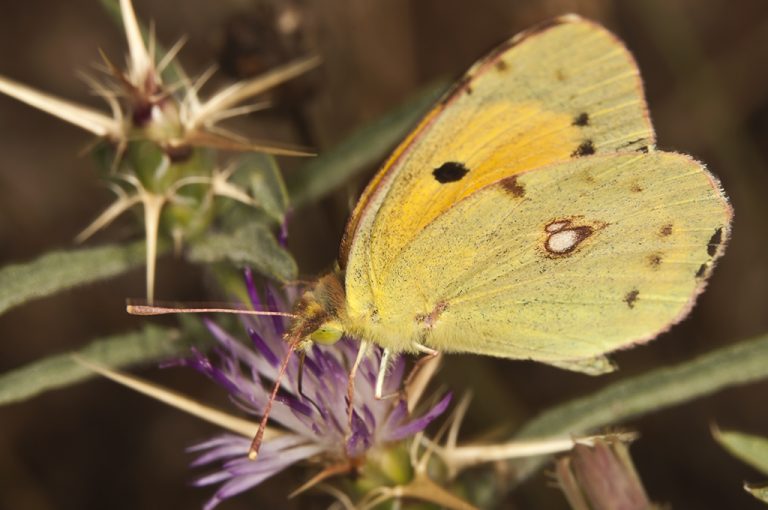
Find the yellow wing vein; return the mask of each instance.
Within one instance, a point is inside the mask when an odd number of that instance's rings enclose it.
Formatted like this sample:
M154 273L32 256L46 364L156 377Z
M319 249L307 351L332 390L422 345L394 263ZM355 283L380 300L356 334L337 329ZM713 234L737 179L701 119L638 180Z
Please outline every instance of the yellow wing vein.
M610 108L606 108L599 110L595 110L590 113L590 118L592 119L607 115L607 114L631 107L643 103L639 100L635 99L614 106ZM637 134L643 134L647 131L644 130L643 132L637 132Z
M637 72L634 70L619 74L598 82L596 82L588 87L583 88L578 90L579 94L583 95L594 90L599 88L603 88L607 85L624 79L628 77L637 76Z

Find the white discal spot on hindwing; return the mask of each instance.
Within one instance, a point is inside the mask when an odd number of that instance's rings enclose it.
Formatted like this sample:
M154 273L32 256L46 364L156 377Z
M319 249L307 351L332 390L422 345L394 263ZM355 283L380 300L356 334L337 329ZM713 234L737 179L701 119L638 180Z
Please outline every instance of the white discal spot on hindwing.
M548 256L564 256L570 254L575 250L587 239L593 235L595 231L605 226L605 223L599 223L591 224L581 221L577 222L575 218L565 218L563 219L556 219L545 225L544 230L547 235L544 241L544 249Z
M566 229L550 235L547 241L546 247L549 252L556 254L563 254L574 250L581 241L586 236L582 235L578 231L571 229Z

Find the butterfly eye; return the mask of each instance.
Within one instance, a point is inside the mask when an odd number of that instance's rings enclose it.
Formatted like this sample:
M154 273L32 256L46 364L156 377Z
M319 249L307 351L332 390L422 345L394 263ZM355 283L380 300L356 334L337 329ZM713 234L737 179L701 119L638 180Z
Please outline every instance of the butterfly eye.
M336 343L343 335L344 331L340 322L335 320L326 322L313 332L310 335L310 340L321 344L328 345Z

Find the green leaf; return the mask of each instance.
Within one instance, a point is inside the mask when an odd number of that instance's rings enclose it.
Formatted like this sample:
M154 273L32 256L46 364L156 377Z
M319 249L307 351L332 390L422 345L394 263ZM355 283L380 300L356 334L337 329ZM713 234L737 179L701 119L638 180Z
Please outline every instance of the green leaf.
M109 245L92 248L51 252L27 263L8 265L0 270L0 313L29 300L50 295L63 290L115 276L144 263L145 255L143 242L138 242L127 246Z
M713 435L720 444L733 455L768 476L768 438L734 431L729 431L713 429Z
M249 153L241 156L238 161L236 175L242 175L247 179L253 197L257 205L278 222L282 222L288 207L288 194L279 168L274 157L269 155L254 153Z
M93 361L113 368L117 368L138 364L145 364L164 359L187 350L191 343L181 340L178 330L147 325L143 330L109 337L94 342L76 352L83 357ZM70 352L52 356L6 373L0 376L0 405L25 400L46 391L67 386L94 376L93 372L72 360Z
M292 205L298 207L315 201L332 191L358 173L383 160L414 126L419 119L424 115L446 88L445 84L441 82L426 89L417 96L386 115L359 129L338 145L309 161L288 179L288 187Z
M190 247L189 254L190 260L200 263L209 263L227 260L240 265L249 265L257 271L280 281L287 281L295 278L297 273L297 266L290 254L278 244L269 228L261 223L253 222L238 229L232 233L207 235Z
M768 503L768 484L745 484L744 489L751 494L756 498L764 503Z
M768 335L723 348L678 365L658 369L614 383L591 395L576 399L548 410L531 420L519 430L515 437L520 439L582 433L598 427L619 423L639 416L706 396L729 387L755 382L768 377ZM523 480L537 469L545 459L539 457L512 462L512 468L518 480Z

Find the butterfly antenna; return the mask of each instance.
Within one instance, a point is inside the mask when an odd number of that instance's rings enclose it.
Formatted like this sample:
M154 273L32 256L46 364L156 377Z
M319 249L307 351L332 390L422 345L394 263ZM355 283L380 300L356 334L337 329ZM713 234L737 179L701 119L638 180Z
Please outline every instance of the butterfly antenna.
M126 306L126 310L129 314L145 316L170 314L179 313L221 313L240 314L262 316L276 316L293 318L297 318L297 314L286 312L253 310L246 308L226 305L220 306L215 306L204 304L197 305L191 304L186 305L170 304L165 305L155 304L135 303L129 302Z
M257 458L273 403L276 397L280 387L282 378L285 374L292 355L299 343L299 338L294 338L290 340L288 349L277 374L272 391L264 409L258 430L249 448L248 457L251 461L255 461Z

